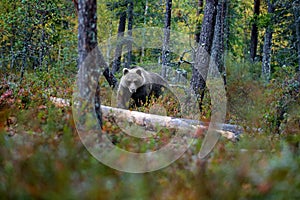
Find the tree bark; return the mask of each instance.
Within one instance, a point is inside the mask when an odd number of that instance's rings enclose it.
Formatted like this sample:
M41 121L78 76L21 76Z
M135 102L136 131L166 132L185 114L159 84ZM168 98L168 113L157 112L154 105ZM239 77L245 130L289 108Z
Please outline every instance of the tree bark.
M103 73L104 76L108 82L111 88L112 87L113 89L117 88L118 84L118 81L108 67L106 67Z
M196 43L199 43L200 38L201 26L200 20L198 19L200 15L203 11L203 0L198 0L198 4L196 16L197 17L197 21L198 21L196 25L195 35L195 39Z
M20 78L20 84L22 81L24 76L25 70L27 66L27 58L29 49L27 48L29 48L29 44L33 35L33 30L34 32L35 28L36 27L31 28L31 31L26 32L25 37L26 37L23 42L22 57L21 73Z
M126 67L129 68L131 64L132 60L132 39L131 41L132 35L133 19L133 11L134 5L133 0L129 0L128 5L128 35L129 39L127 41L127 49L128 47L127 60Z
M97 9L96 4L96 0L79 0L78 3L79 16L78 17L78 44L79 68L84 65L84 61L88 54L89 53L96 47L97 47L97 14L96 15Z
M166 7L165 20L164 33L164 37L162 53L162 71L161 73L162 77L166 78L167 76L167 67L170 61L169 43L170 37L171 16L172 6L172 0L166 0Z
M39 70L42 70L44 58L46 52L45 51L45 45L46 47L45 40L46 40L45 33L45 25L46 11L44 11L42 12L41 23L40 21L41 25L41 29L42 27L41 33L39 45L40 45L39 54L38 62L39 64Z
M95 102L95 109L99 125L102 125L102 116L100 107L101 103L100 98L100 90L97 77L98 79L100 75L100 69L99 65L103 66L106 64L102 55L97 46L97 5L96 0L79 0L78 3L78 52L79 60L78 65L79 69L78 78L78 86L80 98L85 99L90 102ZM93 88L97 88L94 94L93 92ZM93 101L90 99L92 98L96 99Z
M214 31L216 16L216 12L217 0L207 0L204 11L204 16L202 24L198 47L195 56L194 61L195 59L195 64L192 68L192 77L190 82L191 86L195 93L198 97L199 103L199 108L201 112L202 108L202 100L204 96L204 91L206 86L205 82L209 66L211 49L213 39Z
M227 1L225 9L225 16L226 16L224 20L224 47L225 51L228 50L229 50L229 43L230 27L230 1Z
M103 72L104 77L105 77L109 84L112 88L117 88L118 84L118 80L116 79L111 71L104 60L103 56L102 58L100 53L100 59L102 59L99 64L101 64L102 67L106 67L105 68ZM78 1L76 0L72 0L74 4L77 16L78 14L78 9L79 11L78 5ZM97 92L99 92L99 88L97 88Z
M214 34L212 47L211 52L211 58L214 63L217 67L222 76L224 81L224 85L226 85L226 72L224 62L224 38L225 26L226 12L226 8L227 0L221 0L218 2L217 9L216 20Z
M148 0L145 0L144 14L143 19L144 20L143 23L144 27L146 27L146 19L148 11ZM143 61L143 59L145 55L145 39L143 39L141 51L140 63L144 62ZM145 38L145 35L143 31L143 38Z
M121 59L123 43L124 33L126 25L126 18L127 14L126 11L122 11L124 12L121 12L119 21L118 32L117 42L114 59L112 69L112 73L114 74L118 71L119 71L121 64Z
M298 60L298 72L300 72L300 7L299 9L300 5L300 1L298 0L293 3L293 7L295 22L294 22L296 30L297 46L297 53L298 55L297 54Z
M78 14L78 8L79 10L78 5L78 0L71 0L73 1L76 12L77 16Z
M260 11L260 0L254 0L254 20L252 26L251 33L250 50L250 55L251 61L255 61L255 59L257 55L258 36L258 29L257 22Z
M272 0L268 0L268 14L272 15L271 16L271 20L270 23L266 29L264 40L263 52L262 67L262 77L265 81L269 81L271 74L271 57L272 39L273 30L272 25L273 21L272 20L273 17L272 16L275 10L274 4L272 4Z
M25 71L25 70L27 67L27 58L29 54L29 45L32 39L34 31L36 30L36 26L33 26L29 29L32 29L25 32L24 39L22 43L23 47L21 55L22 55L22 59L20 79L20 83L22 82ZM31 9L29 5L28 7L27 5L26 10L25 18L30 19L32 16L30 11L29 10Z

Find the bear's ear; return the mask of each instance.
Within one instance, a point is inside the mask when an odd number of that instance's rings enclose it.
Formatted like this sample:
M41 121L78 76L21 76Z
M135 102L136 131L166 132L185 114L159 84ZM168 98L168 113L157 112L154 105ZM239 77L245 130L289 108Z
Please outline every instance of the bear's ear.
M129 71L129 69L125 68L123 70L123 75L126 75Z
M142 76L142 72L139 68L137 71L136 69L136 73L141 76Z

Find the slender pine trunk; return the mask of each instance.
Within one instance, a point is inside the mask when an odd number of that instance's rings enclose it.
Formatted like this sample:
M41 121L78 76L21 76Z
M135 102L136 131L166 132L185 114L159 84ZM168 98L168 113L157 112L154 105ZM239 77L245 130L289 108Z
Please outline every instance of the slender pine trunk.
M250 50L250 55L251 61L255 61L255 59L257 55L258 36L258 28L257 23L260 11L260 0L254 0L254 12L253 10L254 16L254 20L252 26L251 33Z
M118 30L118 34L117 43L115 51L115 54L112 69L112 73L114 74L118 71L119 71L121 64L121 59L123 44L124 33L126 25L126 18L127 14L126 11L125 11L120 14L120 16Z
M297 49L298 65L298 72L300 72L300 7L299 9L300 5L300 1L298 0L293 3L293 7L295 22L294 22L296 30L297 45Z
M201 28L201 24L199 18L200 15L203 11L203 0L198 0L198 4L196 16L197 17L197 21L195 33L195 39L196 43L199 43L200 37Z
M132 41L131 39L132 35L133 19L133 11L134 5L133 0L130 0L128 4L128 36L129 38L127 42L127 47L128 51L127 56L127 60L126 67L129 68L131 64L132 60Z
M141 52L140 62L142 63L143 61L143 59L145 55L145 34L143 30L143 39L144 37L142 45ZM146 19L148 11L148 0L145 0L144 16L144 20L143 22L145 28L146 25Z

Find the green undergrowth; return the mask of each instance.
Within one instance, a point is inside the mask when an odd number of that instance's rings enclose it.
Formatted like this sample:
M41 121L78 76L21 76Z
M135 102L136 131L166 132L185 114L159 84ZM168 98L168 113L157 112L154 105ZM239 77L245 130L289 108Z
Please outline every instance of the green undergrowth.
M300 140L299 127L299 105L297 78L292 76L275 77L267 84L259 80L258 70L254 70L252 66L238 64L228 61L228 83L227 87L228 101L226 123L241 125L245 130L240 136L240 141L233 143L222 136L207 160L203 161L197 157L204 137L204 132L197 130L190 147L179 159L170 165L157 171L140 174L132 174L118 171L104 165L93 157L82 144L76 130L72 115L72 109L68 106L56 106L48 100L52 96L69 99L72 97L72 89L76 73L72 71L52 71L33 74L29 73L25 75L21 83L14 81L12 77L6 77L2 79L1 94L5 94L5 100L1 99L0 106L0 197L4 199L160 199L300 199L300 177L298 173L300 169L299 144ZM157 127L160 131L156 136L142 140L122 135L120 128L111 119L104 119L103 131L116 146L129 151L144 153L158 150L172 140L176 131ZM113 94L105 80L100 79L102 104L110 105ZM209 92L205 96L204 108L205 118L209 120L210 114L210 107ZM138 109L147 112L153 112L149 109L146 105ZM161 105L168 102L162 99L154 104ZM278 118L282 109L284 118ZM281 122L278 127L277 120Z
M227 119L229 123L238 124L248 128L250 127L269 134L299 134L300 126L300 100L299 96L300 92L300 74L295 72L292 68L287 67L273 74L270 81L267 83L260 78L260 71L261 63L254 63L248 62L240 63L236 63L229 59L227 61L227 98L228 102L227 109Z

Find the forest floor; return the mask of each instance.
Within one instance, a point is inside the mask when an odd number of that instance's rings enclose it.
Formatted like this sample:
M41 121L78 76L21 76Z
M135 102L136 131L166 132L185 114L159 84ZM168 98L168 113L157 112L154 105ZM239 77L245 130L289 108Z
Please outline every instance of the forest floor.
M22 88L7 81L1 86L0 113L0 196L5 199L26 198L52 199L56 198L77 199L242 199L296 199L300 198L300 179L299 136L295 134L287 136L252 130L241 134L239 142L234 143L224 138L220 139L208 159L204 161L199 159L198 155L203 139L203 133L197 134L189 149L175 162L157 171L138 174L122 172L111 168L101 163L91 155L82 143L77 131L70 106L56 106L49 100L50 94L63 98L70 99L72 95L72 85L74 80L58 77L54 81L52 73L43 76L43 83L31 77L23 79ZM163 130L160 134L160 139L149 140L139 149L156 150L169 141L167 136L172 135L169 130ZM120 129L108 120L103 125L104 134L108 134L116 143L120 138ZM125 138L124 137L120 147L135 151L134 141ZM58 84L54 82L60 80Z

